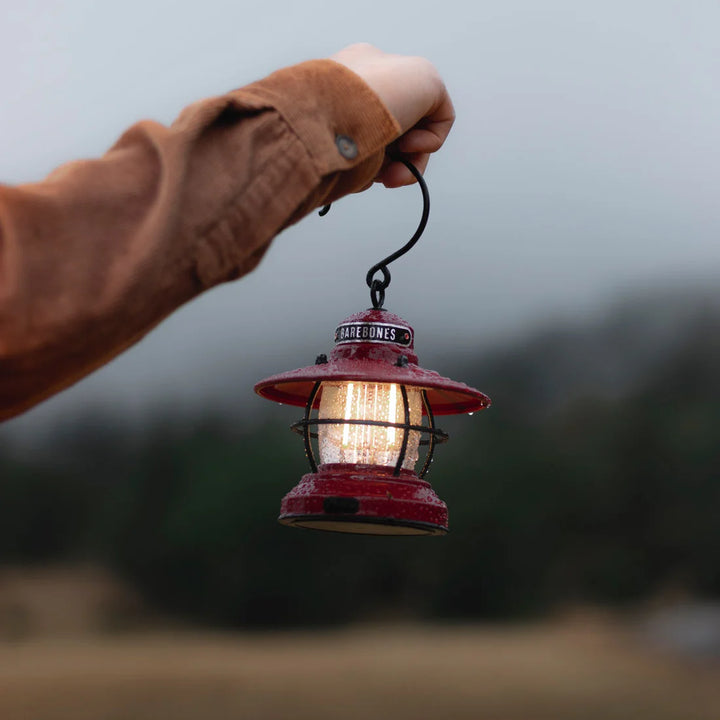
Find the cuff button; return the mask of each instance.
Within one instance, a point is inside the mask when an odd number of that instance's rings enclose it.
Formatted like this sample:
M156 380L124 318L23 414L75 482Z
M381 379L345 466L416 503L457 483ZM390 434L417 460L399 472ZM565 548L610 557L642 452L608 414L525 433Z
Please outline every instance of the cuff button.
M353 139L345 135L336 135L335 142L337 147L341 155L347 160L351 160L357 157L358 153L358 149L356 144Z

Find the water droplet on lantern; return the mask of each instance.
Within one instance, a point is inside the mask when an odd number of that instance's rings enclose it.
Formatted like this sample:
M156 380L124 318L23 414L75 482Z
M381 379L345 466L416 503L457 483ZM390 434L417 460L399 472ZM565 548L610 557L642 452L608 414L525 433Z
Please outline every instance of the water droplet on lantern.
M470 416L474 415L474 412L470 412L469 411L468 416Z

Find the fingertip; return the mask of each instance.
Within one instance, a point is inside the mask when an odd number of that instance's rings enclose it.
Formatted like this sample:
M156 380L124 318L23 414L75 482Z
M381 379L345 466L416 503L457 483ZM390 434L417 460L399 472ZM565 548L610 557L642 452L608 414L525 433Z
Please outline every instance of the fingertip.
M414 184L417 181L411 171L401 161L393 161L388 165L378 177L385 187L390 188L396 188ZM428 163L429 156L426 154L410 155L408 159L417 169L422 175Z
M400 163L395 162L390 164L382 173L380 180L386 188L394 188L401 187L414 181L412 174L408 171L406 167Z
M430 129L416 128L411 130L403 136L397 142L397 149L404 154L432 153L438 151L442 145L445 139Z

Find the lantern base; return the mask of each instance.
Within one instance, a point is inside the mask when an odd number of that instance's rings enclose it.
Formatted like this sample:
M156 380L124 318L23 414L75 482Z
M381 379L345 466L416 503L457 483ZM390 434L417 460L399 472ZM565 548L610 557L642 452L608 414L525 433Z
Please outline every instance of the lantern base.
M442 535L448 532L446 505L435 493L429 483L412 472L403 469L398 476L393 476L393 468L363 465L329 464L319 466L318 472L305 475L297 486L282 499L279 523L291 526L344 533L403 536L418 535Z

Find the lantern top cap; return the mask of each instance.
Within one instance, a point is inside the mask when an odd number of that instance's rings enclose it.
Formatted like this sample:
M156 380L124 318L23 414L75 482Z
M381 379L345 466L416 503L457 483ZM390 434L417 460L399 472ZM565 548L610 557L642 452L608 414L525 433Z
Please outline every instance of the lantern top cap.
M414 353L414 332L412 327L402 318L390 312L380 309L369 309L354 314L342 321L335 330L334 341L336 346L347 345L360 345L366 343L371 343L385 346L401 352Z
M491 405L489 398L476 389L420 367L414 351L414 333L412 327L400 317L384 310L370 309L350 316L340 323L335 333L335 346L329 357L319 355L315 364L269 377L256 384L255 391L261 396L277 402L298 406L305 406L316 382L334 382L353 381L373 383L393 383L425 389L433 413L438 415L453 414L478 411ZM321 389L314 405L319 404Z

